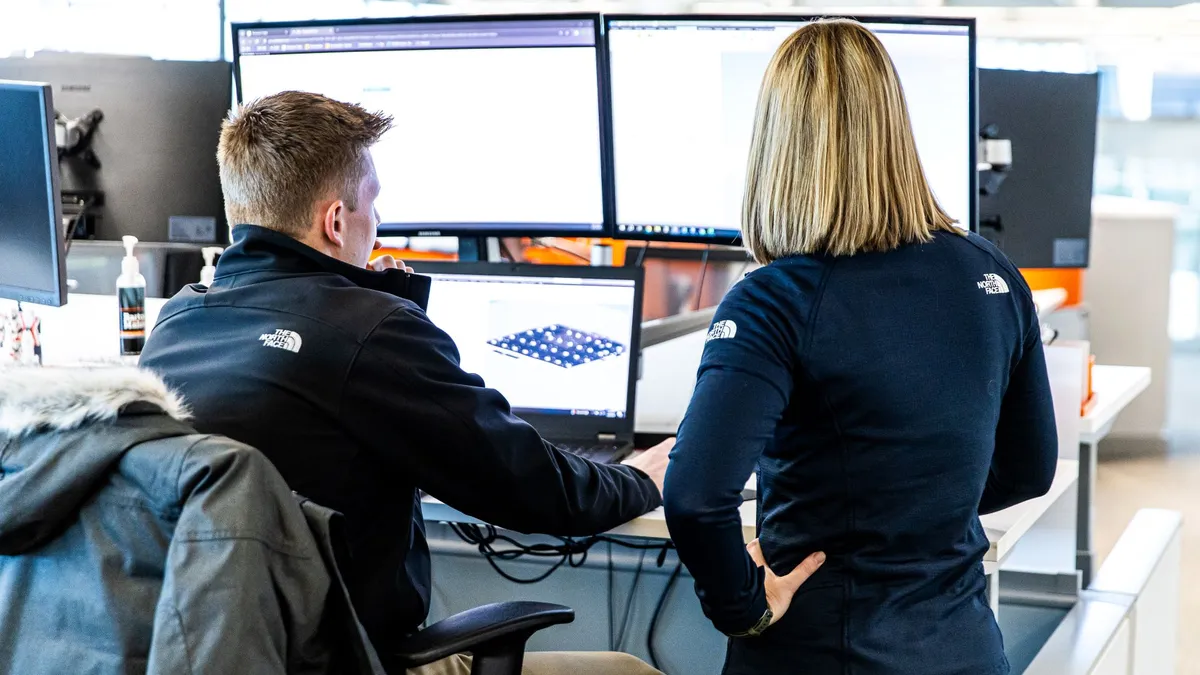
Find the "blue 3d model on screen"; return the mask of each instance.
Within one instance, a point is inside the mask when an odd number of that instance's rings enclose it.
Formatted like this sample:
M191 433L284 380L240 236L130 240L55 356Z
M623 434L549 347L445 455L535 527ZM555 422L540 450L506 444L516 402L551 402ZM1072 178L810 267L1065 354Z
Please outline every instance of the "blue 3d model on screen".
M487 342L499 353L515 358L525 357L566 369L572 368L626 353L626 346L603 336L560 325L550 325L492 339Z

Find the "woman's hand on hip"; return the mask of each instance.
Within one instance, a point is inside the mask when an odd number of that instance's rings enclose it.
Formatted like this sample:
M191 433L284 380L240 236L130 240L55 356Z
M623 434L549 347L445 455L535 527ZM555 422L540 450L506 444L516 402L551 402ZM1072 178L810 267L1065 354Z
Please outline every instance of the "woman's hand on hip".
M823 552L817 552L810 555L785 576L778 576L766 564L759 541L755 539L745 547L756 565L765 569L765 589L767 601L773 615L771 624L778 622L787 611L795 594L804 582L817 571L827 558Z

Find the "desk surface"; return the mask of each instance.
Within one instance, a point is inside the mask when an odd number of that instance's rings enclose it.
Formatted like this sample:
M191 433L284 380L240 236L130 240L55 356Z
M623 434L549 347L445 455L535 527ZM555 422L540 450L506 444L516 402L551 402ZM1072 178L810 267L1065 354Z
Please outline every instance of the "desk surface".
M1094 401L1087 413L1081 420L1080 437L1082 443L1095 443L1107 435L1117 415L1150 385L1152 378L1151 368L1145 367L1121 366L1106 366L1096 365L1092 372Z
M1078 479L1078 462L1074 460L1060 460L1050 491L1044 496L981 518L982 523L991 545L985 557L985 567L989 573L1005 558L1015 545L1037 522L1046 512ZM662 508L660 508L612 530L607 534L656 539L670 539ZM440 522L479 522L436 500L427 497L422 501L425 520ZM740 507L744 539L748 542L756 536L756 503L749 500Z

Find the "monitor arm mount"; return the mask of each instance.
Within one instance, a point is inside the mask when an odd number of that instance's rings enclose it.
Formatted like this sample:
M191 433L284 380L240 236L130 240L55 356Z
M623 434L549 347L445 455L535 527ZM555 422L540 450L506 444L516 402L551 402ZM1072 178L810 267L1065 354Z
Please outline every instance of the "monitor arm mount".
M94 137L104 116L102 110L96 109L79 118L71 119L56 110L55 117L57 154L60 165L65 161L77 160L92 171L97 171L103 166L92 145ZM70 217L66 227L65 242L68 249L76 233L91 229L91 223L88 218L88 211L93 207L102 205L104 200L103 192L99 190L73 190L63 189L62 196L66 214Z
M92 140L104 116L101 110L97 109L79 118L69 119L61 113L55 112L56 130L56 139L59 161L77 156L89 166L97 170L101 168L101 163L92 146Z
M979 163L977 168L979 173L979 194L984 197L993 196L999 193L1000 188L1012 166L1012 140L1001 138L999 126L994 123L989 123L980 130L979 149ZM999 216L981 219L980 226L998 232L1003 229Z

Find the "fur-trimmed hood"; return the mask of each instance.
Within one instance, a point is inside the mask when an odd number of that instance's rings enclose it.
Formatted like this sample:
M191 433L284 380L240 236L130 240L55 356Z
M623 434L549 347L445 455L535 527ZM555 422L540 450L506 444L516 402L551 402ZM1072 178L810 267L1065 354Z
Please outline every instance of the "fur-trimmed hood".
M10 367L0 369L0 435L19 436L37 431L63 431L78 428L87 423L115 419L123 407L133 403L147 403L157 407L175 419L185 420L188 414L181 398L172 392L158 376L149 371L132 368L56 368Z
M56 368L0 367L0 555L16 555L51 539L106 479L130 448L149 441L184 436L195 432L183 421L188 414L182 401L153 373L132 368Z

